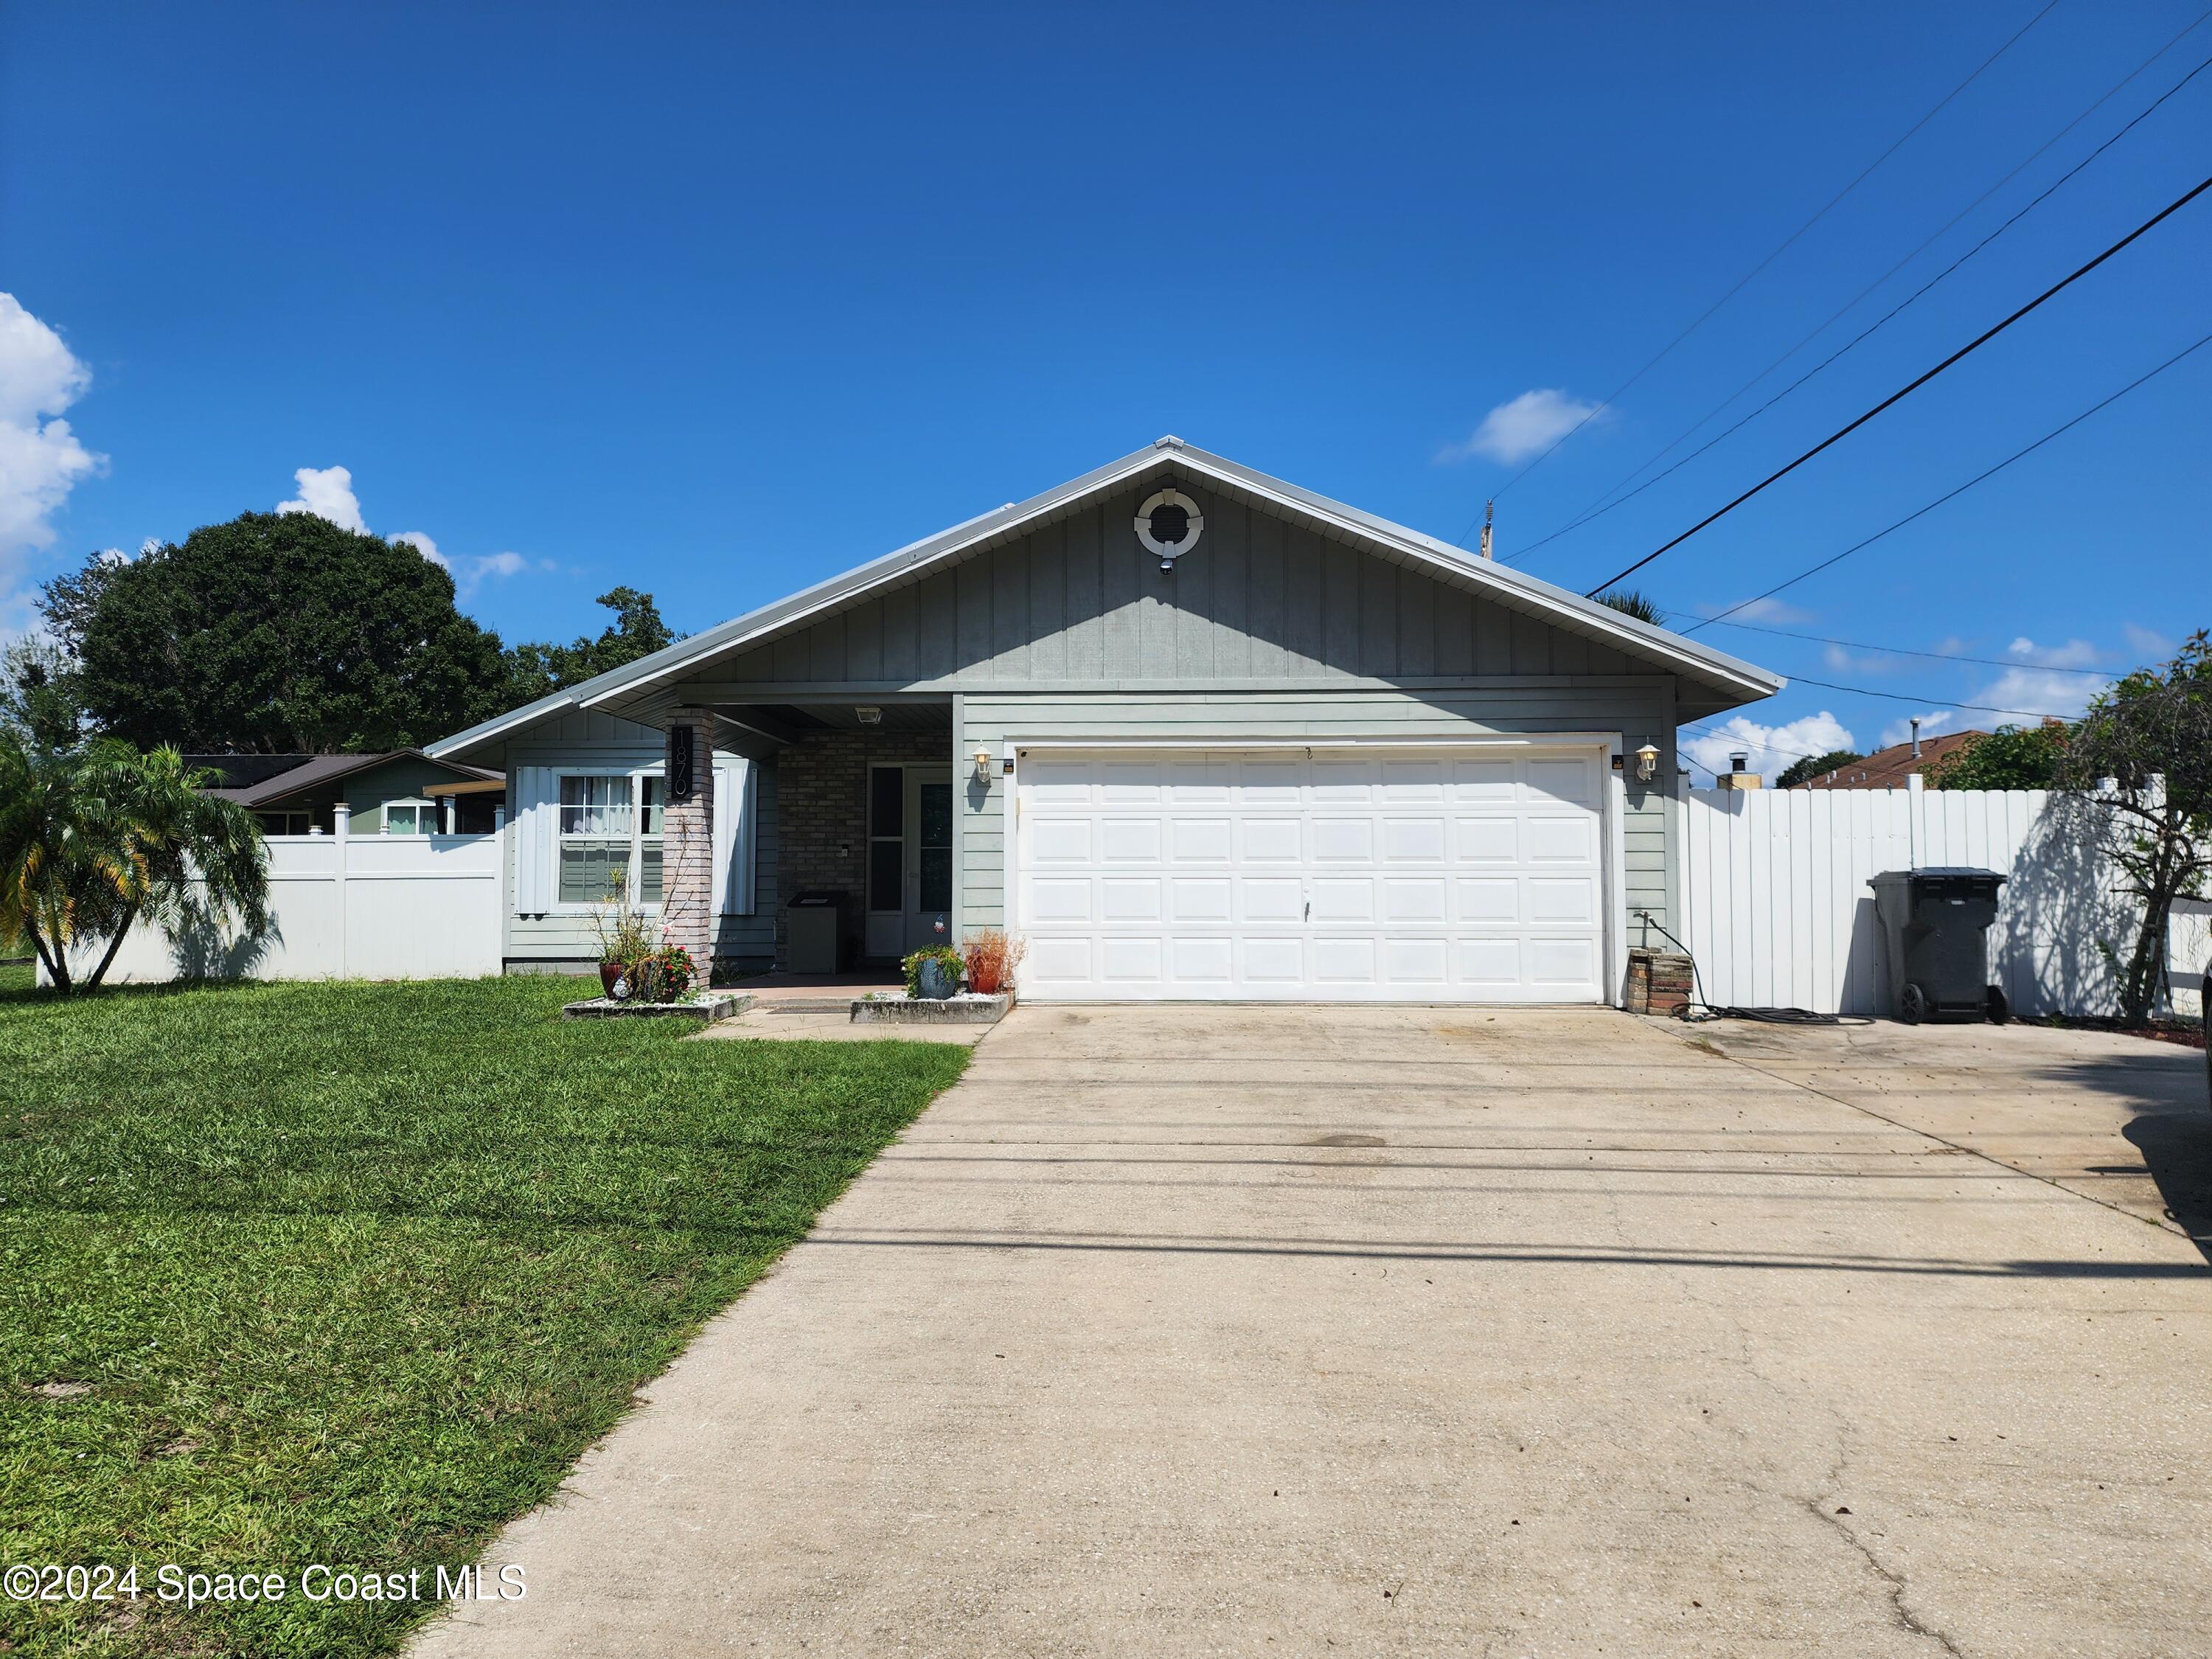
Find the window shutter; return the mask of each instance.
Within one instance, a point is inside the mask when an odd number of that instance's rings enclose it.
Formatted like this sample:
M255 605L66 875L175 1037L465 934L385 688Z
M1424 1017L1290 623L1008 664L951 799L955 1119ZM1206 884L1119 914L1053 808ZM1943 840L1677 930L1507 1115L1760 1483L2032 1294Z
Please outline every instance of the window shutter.
M549 767L524 767L514 769L516 796L511 825L515 836L515 910L520 914L541 914L551 909L555 888L557 817L556 771Z
M719 762L714 769L714 910L716 915L752 915L755 912L756 778L753 763L740 758Z

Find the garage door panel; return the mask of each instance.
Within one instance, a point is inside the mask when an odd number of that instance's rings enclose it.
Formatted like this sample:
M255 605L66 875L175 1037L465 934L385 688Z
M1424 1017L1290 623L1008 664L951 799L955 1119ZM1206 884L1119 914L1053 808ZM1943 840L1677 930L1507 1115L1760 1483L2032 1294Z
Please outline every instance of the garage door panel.
M1243 859L1249 863L1297 864L1303 858L1303 823L1296 817L1254 817L1240 820Z
M1256 925L1301 923L1304 919L1305 883L1296 877L1247 877L1241 878L1237 884L1238 900L1237 921Z
M1440 876L1431 878L1389 878L1384 880L1383 918L1387 922L1440 927L1449 921L1446 879Z
M1375 853L1374 823L1370 818L1317 817L1312 822L1313 858L1320 863L1372 863Z
M1028 911L1041 924L1085 924L1094 920L1093 894L1095 879L1087 876L1052 877L1031 876L1027 882Z
M1177 878L1170 881L1170 920L1178 922L1226 923L1231 920L1231 882L1228 878Z
M1227 988L1233 983L1233 940L1226 934L1218 936L1177 936L1171 940L1170 956L1173 980L1177 986L1186 988Z
M1162 890L1163 884L1159 877L1103 877L1099 883L1099 919L1109 924L1156 924L1167 919Z
M1231 820L1225 817L1176 817L1170 819L1169 842L1173 862L1179 865L1199 863L1228 864L1233 856Z
M1102 862L1109 866L1135 864L1158 864L1162 861L1164 842L1164 826L1158 818L1107 818L1098 823Z
M1108 936L1099 940L1100 978L1106 983L1127 987L1158 984L1162 977L1165 941L1160 937Z
M1024 757L1018 781L1015 921L1030 940L1022 988L1036 998L1238 998L1522 1002L1602 1000L1606 891L1599 814L1607 775L1595 756L1559 751L1480 756L1438 752L1241 753L1228 749L1199 755Z
M1311 895L1311 921L1322 925L1349 922L1367 923L1376 920L1376 878L1370 877L1351 878L1327 877L1315 878L1309 884Z
M1442 862L1446 859L1446 822L1440 817L1393 817L1384 819L1382 840L1385 861L1391 864Z
M1513 866L1520 862L1521 822L1516 817L1460 817L1455 821L1457 860L1462 864Z

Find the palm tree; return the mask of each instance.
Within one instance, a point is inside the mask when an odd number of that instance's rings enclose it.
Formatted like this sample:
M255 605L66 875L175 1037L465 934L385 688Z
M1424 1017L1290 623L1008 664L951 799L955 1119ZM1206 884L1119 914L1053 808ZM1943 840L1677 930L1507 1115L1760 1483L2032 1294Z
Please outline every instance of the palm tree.
M229 927L256 933L268 925L266 852L253 816L234 802L204 793L215 774L187 771L173 748L142 753L126 743L104 738L70 750L39 747L14 732L0 730L0 936L27 938L55 987L63 993L98 988L130 928L141 918L156 922L174 942L203 929ZM73 979L70 955L104 939L107 943L98 965L80 987Z
M1656 626L1662 625L1664 613L1656 601L1638 590L1615 588L1598 595L1598 602L1633 618Z

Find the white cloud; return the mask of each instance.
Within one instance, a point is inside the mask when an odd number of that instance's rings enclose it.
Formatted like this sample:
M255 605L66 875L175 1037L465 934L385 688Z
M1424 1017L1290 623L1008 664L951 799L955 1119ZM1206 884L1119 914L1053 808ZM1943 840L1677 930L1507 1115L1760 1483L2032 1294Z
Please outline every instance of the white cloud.
M2132 623L2123 623L2123 635L2129 650L2146 664L2170 659L2177 650L2177 642L2172 638Z
M279 514L310 513L344 529L367 534L368 527L352 487L350 470L342 465L319 469L305 466L295 470L295 477L300 496L278 502L275 510Z
M433 539L424 532L410 531L394 534L389 539L393 544L412 546L428 561L450 571L452 568L451 562L441 553Z
M1589 419L1600 415L1601 405L1576 398L1559 389L1533 389L1492 409L1474 433L1463 443L1446 446L1438 454L1438 460L1459 460L1478 456L1510 465L1534 458Z
M2063 668L2090 668L2099 666L2099 659L2103 653L2089 641L2076 639L2057 647L2039 647L2031 639L2022 636L2014 639L2008 647L2007 654L2019 658L2024 662L2042 667Z
M1740 714L1705 733L1684 733L1680 748L1704 769L1717 773L1730 770L1730 755L1741 751L1749 752L1749 769L1763 775L1771 784L1774 775L1800 758L1857 746L1850 732L1826 710L1783 725L1768 727Z
M90 382L89 369L72 354L53 329L27 312L12 295L0 292L0 605L11 610L21 603L12 597L15 556L51 546L57 537L50 520L77 482L103 467L106 459L87 450L60 413L83 395Z
M1816 615L1771 598L1760 598L1736 608L1718 605L1699 606L1699 613L1711 617L1723 611L1729 612L1728 620L1775 624L1803 624L1816 620Z
M370 534L349 470L342 465L325 468L299 468L295 473L301 496L278 503L277 513L312 513L344 528ZM441 552L433 538L419 530L395 533L387 538L392 544L411 547L428 562L454 574L459 592L469 595L487 579L512 577L526 568L529 562L521 553L507 550L456 561ZM544 568L554 568L552 562L545 561Z
M1958 723L1958 714L1950 711L1929 711L1919 714L1919 734L1924 740ZM1881 747L1887 748L1911 742L1913 734L1911 720L1908 716L1893 721L1883 730L1880 740Z
M2027 717L2048 714L2069 719L2078 718L2092 696L2104 689L2104 683L2094 677L2071 673L2049 672L2035 666L2008 669L1995 681L1972 695L1970 701L1990 708L2018 711L2011 714L1980 714L1976 719L1990 725L2028 723Z

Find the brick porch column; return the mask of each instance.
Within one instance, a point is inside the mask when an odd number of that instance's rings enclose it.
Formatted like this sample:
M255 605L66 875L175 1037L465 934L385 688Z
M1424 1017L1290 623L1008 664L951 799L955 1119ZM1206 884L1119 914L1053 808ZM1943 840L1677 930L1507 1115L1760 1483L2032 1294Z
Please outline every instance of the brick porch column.
M690 952L702 983L711 973L716 920L713 909L714 785L712 715L705 709L684 706L673 711L668 726L671 738L663 835L663 896L660 915L664 941ZM676 733L688 731L691 746L691 789L688 799L677 800Z

